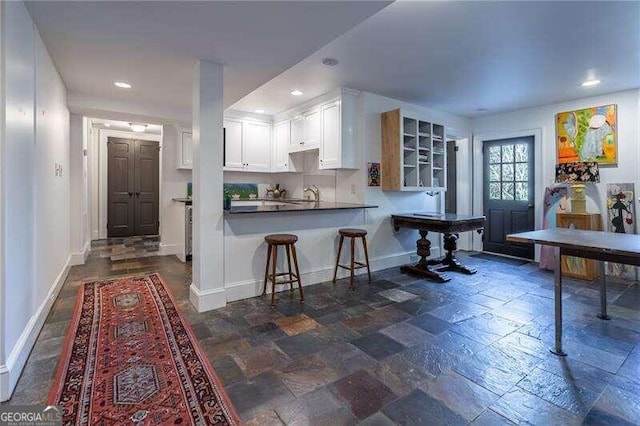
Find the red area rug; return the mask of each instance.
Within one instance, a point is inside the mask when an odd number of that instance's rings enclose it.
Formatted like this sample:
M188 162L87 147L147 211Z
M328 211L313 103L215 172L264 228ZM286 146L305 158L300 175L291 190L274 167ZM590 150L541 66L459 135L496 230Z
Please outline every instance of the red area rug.
M239 420L205 354L199 346L188 323L177 309L171 295L158 274L125 278L87 283L79 288L75 311L63 350L56 377L47 403L63 406L63 424L86 425L157 424L218 424L229 425L238 424Z

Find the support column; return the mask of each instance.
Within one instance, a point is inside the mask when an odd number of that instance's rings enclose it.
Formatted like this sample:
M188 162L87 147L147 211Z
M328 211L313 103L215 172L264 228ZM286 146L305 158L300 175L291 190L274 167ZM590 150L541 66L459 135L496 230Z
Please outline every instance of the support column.
M193 263L192 283L190 287L190 300L199 313L226 306L226 298L224 286L223 195L223 94L223 65L200 59L196 65L194 71L193 96L193 219Z

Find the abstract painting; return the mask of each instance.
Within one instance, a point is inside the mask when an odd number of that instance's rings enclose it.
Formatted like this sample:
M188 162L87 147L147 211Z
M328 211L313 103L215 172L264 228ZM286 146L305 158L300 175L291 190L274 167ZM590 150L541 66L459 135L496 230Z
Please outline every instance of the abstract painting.
M623 183L621 184L607 184L607 211L608 215L607 222L607 232L635 234L635 192L633 183ZM619 277L625 279L636 280L636 268L633 266L607 262L607 275Z
M594 161L601 165L617 165L617 108L615 104L558 113L556 117L556 130L558 163Z
M567 212L568 202L568 186L561 184L555 184L546 188L543 203L543 229L549 229L556 228L556 217L557 213L562 213ZM541 249L539 268L550 270L555 270L555 259L553 247L542 245Z
M380 163L367 163L368 177L368 186L375 187L380 186Z

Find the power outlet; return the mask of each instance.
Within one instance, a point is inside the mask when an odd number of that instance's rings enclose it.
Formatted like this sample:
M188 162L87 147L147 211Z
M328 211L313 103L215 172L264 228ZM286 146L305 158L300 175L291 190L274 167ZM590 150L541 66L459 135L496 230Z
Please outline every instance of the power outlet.
M354 195L356 194L356 186L357 185L353 184L351 186L351 194Z

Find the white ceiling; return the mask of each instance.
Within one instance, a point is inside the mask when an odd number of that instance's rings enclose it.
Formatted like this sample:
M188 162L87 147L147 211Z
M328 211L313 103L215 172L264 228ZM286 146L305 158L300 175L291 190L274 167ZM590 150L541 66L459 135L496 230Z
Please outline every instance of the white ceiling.
M70 94L76 99L100 98L122 106L128 102L153 106L162 105L172 109L191 110L192 80L193 65L198 57L225 64L224 86L226 107L386 6L388 2L208 2L123 2L31 1L27 6ZM134 86L130 91L113 87L114 80L126 80Z
M290 108L340 85L372 92L465 116L496 113L640 87L640 2L395 2L267 83L234 105L233 109L250 111L259 108L273 114ZM340 59L340 64L332 68L323 67L320 63L325 56ZM596 77L602 81L600 85L587 88L580 86L583 80ZM293 97L288 94L293 87L303 90L305 96Z

